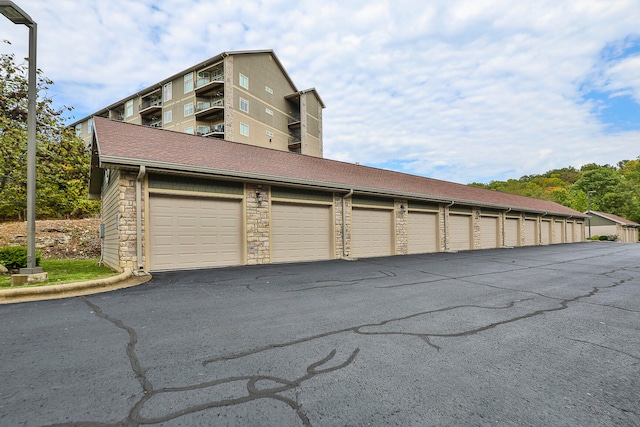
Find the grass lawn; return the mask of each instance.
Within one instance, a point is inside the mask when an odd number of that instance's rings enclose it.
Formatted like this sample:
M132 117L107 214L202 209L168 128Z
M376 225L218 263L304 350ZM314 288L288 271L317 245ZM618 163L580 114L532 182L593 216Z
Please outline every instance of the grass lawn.
M40 265L48 275L50 281L28 286L43 286L79 282L107 277L119 274L104 266L100 267L97 264L99 259L79 260L53 260L41 260ZM15 288L11 286L11 275L0 275L0 289Z

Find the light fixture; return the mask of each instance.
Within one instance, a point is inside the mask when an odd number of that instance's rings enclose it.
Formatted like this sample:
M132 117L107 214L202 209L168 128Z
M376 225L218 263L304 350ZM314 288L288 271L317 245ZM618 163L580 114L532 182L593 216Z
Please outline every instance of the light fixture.
M11 1L0 0L0 13L16 24L26 25L29 29L28 83L28 96L27 129L28 133L27 146L27 258L27 268L21 269L19 274L33 274L42 273L42 268L36 266L35 239L36 199L36 127L37 67L36 63L37 41L37 25L30 16Z
M258 190L256 193L256 196L258 204L262 203L263 199L263 198L260 192Z
M400 207L401 212L404 213L406 212L406 208L405 206L401 204Z

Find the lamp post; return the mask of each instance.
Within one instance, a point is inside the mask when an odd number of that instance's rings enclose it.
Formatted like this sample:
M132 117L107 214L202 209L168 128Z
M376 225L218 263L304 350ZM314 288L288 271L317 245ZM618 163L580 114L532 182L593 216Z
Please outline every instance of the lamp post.
M587 213L590 214L590 198L591 194L593 194L597 192L594 190L589 190L591 191L587 191L588 201L588 208ZM588 222L589 234L589 238L591 238L591 218L589 215Z
M36 98L37 94L36 79L37 69L36 58L37 25L29 15L22 10L11 1L0 0L0 13L16 24L23 24L29 28L28 86L28 103L27 126L28 135L27 144L27 268L21 269L19 274L31 274L42 273L42 269L36 266L35 241L35 213L36 205L35 201L36 187Z

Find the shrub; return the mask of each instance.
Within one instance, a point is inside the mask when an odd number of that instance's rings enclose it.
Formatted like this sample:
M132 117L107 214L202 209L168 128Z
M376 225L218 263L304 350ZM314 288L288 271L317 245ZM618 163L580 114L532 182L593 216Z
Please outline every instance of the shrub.
M27 265L27 248L23 246L10 246L8 247L0 248L0 264L4 265L8 269L12 269L25 268ZM40 253L36 252L36 265L38 266L40 263Z
M604 235L603 236L599 236L599 240L601 241L605 241L609 240L608 236Z
M608 235L607 238L610 241L617 241L618 237L617 235Z

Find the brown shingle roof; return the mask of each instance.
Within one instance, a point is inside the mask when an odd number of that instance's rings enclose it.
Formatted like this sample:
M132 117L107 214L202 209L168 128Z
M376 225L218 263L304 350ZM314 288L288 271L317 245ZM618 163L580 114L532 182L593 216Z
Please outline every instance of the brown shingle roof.
M397 196L419 199L475 205L505 209L511 209L585 218L585 214L550 201L541 200L386 170L248 145L125 123L95 117L95 128L100 167L136 167L143 164L150 170L179 171L258 180L267 182L319 187L344 191L351 189L363 193ZM94 189L100 186L92 185Z
M613 214L596 211L590 211L591 215L596 215L609 220L619 223L623 225L630 226L640 227L640 224L619 216Z

